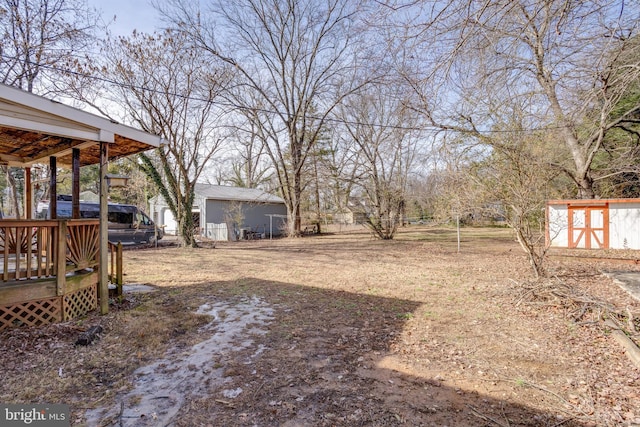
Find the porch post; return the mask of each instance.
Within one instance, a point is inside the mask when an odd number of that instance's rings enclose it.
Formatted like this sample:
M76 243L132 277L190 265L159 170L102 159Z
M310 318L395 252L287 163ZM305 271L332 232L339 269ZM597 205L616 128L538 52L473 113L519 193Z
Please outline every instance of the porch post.
M25 175L25 188L24 190L25 194L25 198L24 209L25 219L29 220L33 218L32 209L33 204L32 201L32 186L31 167L26 167L24 171Z
M80 203L79 199L80 189L80 150L74 147L72 150L72 218L76 219L80 218Z
M51 156L49 160L50 176L50 184L49 207L49 219L57 219L57 157Z
M100 308L101 314L107 314L109 307L108 270L108 188L107 181L108 157L108 142L100 142L100 193L99 197L100 203L100 245L99 258L99 290Z

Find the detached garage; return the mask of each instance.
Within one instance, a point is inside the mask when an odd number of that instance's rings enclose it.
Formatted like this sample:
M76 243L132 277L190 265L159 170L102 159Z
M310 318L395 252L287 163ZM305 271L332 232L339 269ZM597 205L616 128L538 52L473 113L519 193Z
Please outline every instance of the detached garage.
M280 236L285 228L287 210L283 199L258 189L202 184L198 183L195 187L195 196L193 210L194 222L199 229L199 234L215 240L235 240L239 238L257 237L268 238L272 236ZM176 221L163 198L159 196L150 200L150 213L157 224L164 225L167 234L174 234L177 228Z
M547 244L553 247L563 248L606 249L640 249L640 199L590 199L586 200L555 200L547 202L546 212L547 226L546 234Z

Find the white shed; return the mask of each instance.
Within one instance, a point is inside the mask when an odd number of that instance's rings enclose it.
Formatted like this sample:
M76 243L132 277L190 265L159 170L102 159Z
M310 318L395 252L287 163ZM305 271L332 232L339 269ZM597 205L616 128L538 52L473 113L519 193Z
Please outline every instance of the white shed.
M547 202L546 215L547 222L546 235L547 242L551 247L566 248L603 249L640 249L640 199L587 199L583 200L553 200Z

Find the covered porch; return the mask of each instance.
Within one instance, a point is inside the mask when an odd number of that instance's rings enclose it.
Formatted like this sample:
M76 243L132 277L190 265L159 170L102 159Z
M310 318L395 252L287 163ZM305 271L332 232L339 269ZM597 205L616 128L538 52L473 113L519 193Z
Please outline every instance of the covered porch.
M160 146L162 138L18 89L0 84L0 164L24 168L24 219L0 219L0 330L11 326L32 325L63 321L83 315L99 306L102 313L108 313L109 266L115 271L122 266L108 259L107 222L108 180L107 169L108 161ZM80 219L80 166L100 164L100 219ZM44 220L33 219L31 167L36 164L47 164L50 169L49 218ZM56 219L57 167L69 167L72 171L72 219Z

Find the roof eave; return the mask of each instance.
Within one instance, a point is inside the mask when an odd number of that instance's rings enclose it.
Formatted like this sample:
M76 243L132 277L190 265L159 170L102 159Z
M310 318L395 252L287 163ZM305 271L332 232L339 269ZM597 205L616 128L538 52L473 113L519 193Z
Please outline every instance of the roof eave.
M85 149L95 146L102 142L116 144L118 148L117 152L119 157L138 153L146 150L160 147L164 142L162 137L112 121L108 119L4 84L0 84L0 104L2 112L0 116L0 127L30 134L33 141L44 140L49 137L60 138L59 143L52 144L40 151L20 156L14 150L0 153L0 162L13 166L28 166L38 163L46 163L50 157L67 158L74 148ZM91 157L90 163L95 163L95 158Z

